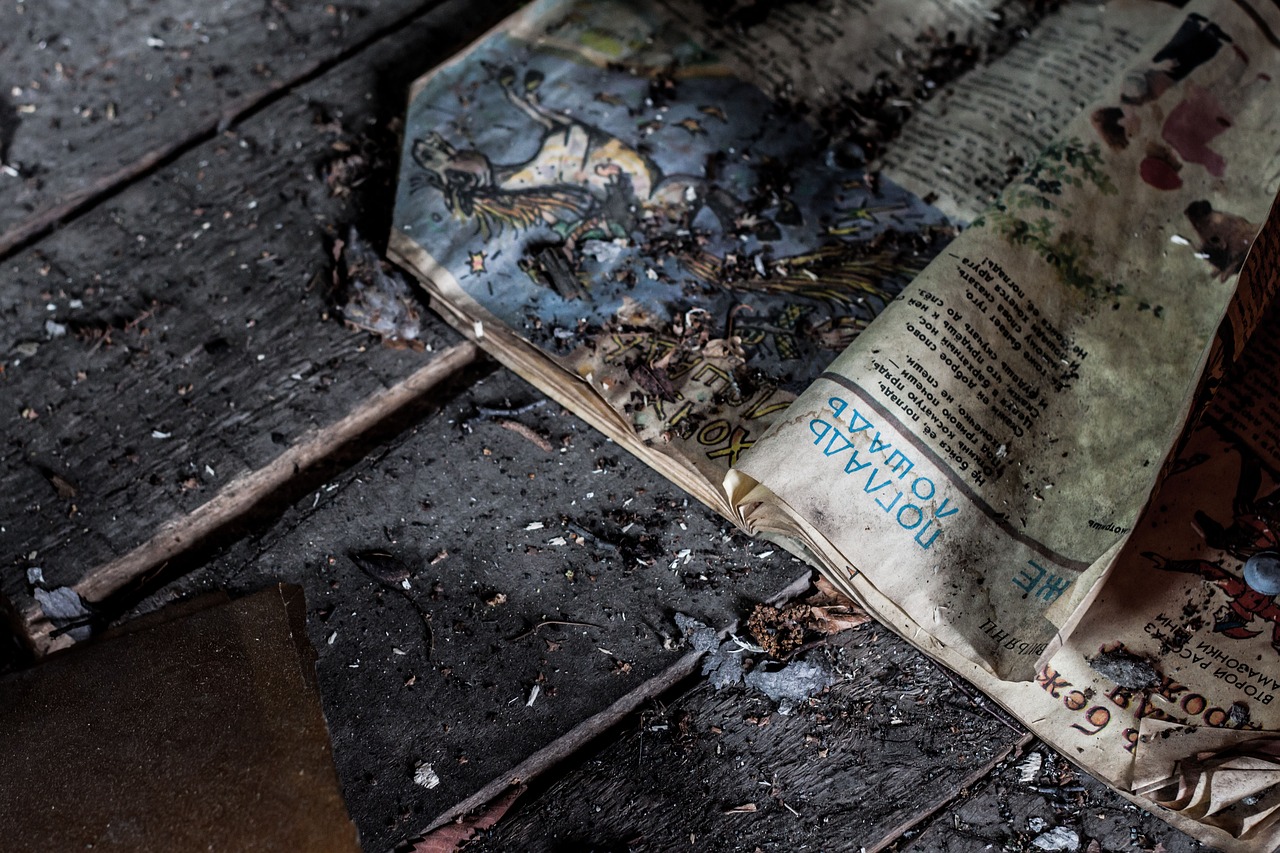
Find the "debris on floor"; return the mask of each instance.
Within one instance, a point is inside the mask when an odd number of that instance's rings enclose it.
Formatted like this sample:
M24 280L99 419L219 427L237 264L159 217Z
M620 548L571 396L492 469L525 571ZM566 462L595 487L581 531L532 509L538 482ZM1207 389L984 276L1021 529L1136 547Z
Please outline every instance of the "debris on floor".
M761 645L755 645L733 634L722 641L713 629L685 614L677 613L674 618L684 640L696 651L705 653L701 672L716 690L743 685L765 695L778 705L778 712L784 716L792 713L798 703L817 695L835 683L839 677L824 660L790 660L791 656L802 651L804 638L815 631L815 606L803 603L788 604L780 607L762 603L756 606L748 626ZM838 622L835 618L824 618L820 624L828 628ZM826 605L833 608L845 605Z
M525 789L524 785L513 785L505 794L488 804L481 813L466 816L436 828L413 843L408 853L452 853L460 848L477 833L487 831L502 818Z
M341 306L341 313L346 326L374 334L387 346L392 348L422 350L424 330L421 306L405 279L386 262L352 225L345 239L335 239L333 246L334 263L333 278L334 291Z
M747 622L748 631L766 653L779 660L784 660L825 637L863 624L870 619L869 615L820 576L815 581L813 593L802 601L775 606L767 603L757 604Z
M794 661L774 670L762 666L754 669L745 675L744 682L747 686L759 691L778 703L779 714L789 715L798 703L818 694L836 682L838 676L820 662Z

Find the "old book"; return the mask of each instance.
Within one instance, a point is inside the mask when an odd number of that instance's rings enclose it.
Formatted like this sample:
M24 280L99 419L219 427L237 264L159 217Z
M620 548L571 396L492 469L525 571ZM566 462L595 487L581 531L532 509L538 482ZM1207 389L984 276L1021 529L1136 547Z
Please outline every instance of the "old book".
M1201 535L1164 534L1156 551L1141 531L1170 522L1163 496L1244 454L1191 429L1219 388L1265 388L1264 374L1239 377L1276 287L1277 242L1271 206L1280 182L1274 82L1280 70L1280 10L1273 4L1235 2L1071 4L1046 17L1019 3L841 2L765 9L754 4L546 2L533 4L413 87L390 252L420 278L438 312L506 364L744 529L779 540L926 652L963 673L1083 766L1212 843L1252 850L1273 842L1268 796L1255 791L1210 803L1193 790L1224 767L1207 755L1143 749L1144 721L1233 729L1222 756L1280 723L1270 706L1280 644L1227 675L1193 657L1202 642L1241 664L1244 652L1221 639L1268 645L1269 587L1242 564L1271 546L1266 534L1233 553L1222 548L1269 522L1227 517L1209 501L1190 515ZM1238 403L1231 441L1270 440L1274 396L1251 409ZM1267 506L1274 452L1250 447L1242 489ZM1127 583L1155 590L1143 604L1115 598ZM1270 747L1248 750L1244 763L1269 760Z

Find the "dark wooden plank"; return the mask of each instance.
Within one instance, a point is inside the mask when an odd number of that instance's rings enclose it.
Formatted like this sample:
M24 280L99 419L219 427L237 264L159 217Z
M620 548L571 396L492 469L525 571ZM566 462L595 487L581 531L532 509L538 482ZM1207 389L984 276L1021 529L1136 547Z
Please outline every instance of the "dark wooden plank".
M542 793L518 805L475 846L480 851L635 850L787 850L859 851L871 847L913 815L955 795L960 785L1006 752L1022 735L973 705L935 664L873 623L838 636L835 643L820 652L843 677L833 687L790 716L782 716L767 697L738 687L716 692L707 683L637 716L627 732L580 763Z
M108 563L95 567L71 587L81 599L100 603L160 571L174 561L189 560L194 551L250 521L267 504L279 501L280 494L299 487L298 480L333 460L339 449L367 442L375 432L454 380L480 357L476 345L464 341L441 352L416 371L389 388L376 391L332 424L305 432L281 454L259 468L244 472L216 491L212 498L191 512L165 521L147 541ZM30 607L21 616L31 643L38 652L59 648L58 624L50 619L41 607Z
M749 540L581 422L550 403L508 419L477 417L478 407L524 406L541 395L506 371L499 371L448 401L443 411L392 440L358 465L297 503L270 531L237 544L216 561L168 585L145 602L146 607L213 589L246 592L283 579L303 586L311 609L308 628L345 798L368 850L381 850L422 830L437 816L496 778L529 772L521 763L680 660L688 651L669 642L678 634L671 616L679 610L715 626L729 624L806 569L771 546ZM398 592L357 568L348 553L383 548L408 569L410 590ZM413 782L418 764L427 763L440 782L430 789ZM430 637L407 593L430 615ZM591 625L548 624L528 633L546 619Z
M954 803L890 850L959 853L982 849L1031 850L1055 849L1035 844L1038 838L1044 845L1058 839L1077 843L1077 853L1105 853L1124 850L1182 853L1211 849L1127 801L1093 778L1078 771L1050 749L1041 745L1022 759L1005 762L982 783L962 791Z
M0 82L0 159L6 167L0 178L0 256L96 201L121 182L134 179L168 157L210 137L273 95L328 67L362 46L402 27L441 0L368 0L331 4L290 0L249 0L195 4L181 0L150 0L144 3L94 3L75 0L6 3L0 9L0 53L5 63Z
M353 221L375 236L385 231L397 142L393 131L410 80L488 24L500 10L455 1L420 19L238 127L201 146L6 263L0 289L0 374L4 444L0 454L0 550L5 555L0 592L22 611L32 606L25 570L39 565L49 586L69 585L148 539L162 522L200 507L233 478L270 463L310 428L334 422L369 394L409 375L425 363L425 354L383 349L368 335L343 328L332 309L330 245ZM348 154L333 148L344 141L363 146L367 158L381 161L354 195L336 198L323 178L326 163ZM425 342L438 350L457 338L424 311Z

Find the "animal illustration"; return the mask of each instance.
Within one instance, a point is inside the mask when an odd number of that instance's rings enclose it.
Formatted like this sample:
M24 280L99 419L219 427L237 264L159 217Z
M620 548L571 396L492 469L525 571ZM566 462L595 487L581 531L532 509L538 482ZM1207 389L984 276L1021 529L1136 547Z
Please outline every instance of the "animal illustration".
M1204 199L1190 203L1184 213L1201 239L1200 250L1211 265L1219 271L1219 277L1223 280L1240 271L1259 226L1240 216L1226 212L1214 210L1211 204Z
M1152 562L1155 568L1167 571L1198 575L1221 589L1229 599L1215 612L1213 631L1231 639L1247 639L1259 636L1269 626L1272 647L1280 654L1280 605L1276 601L1277 588L1269 583L1271 576L1254 577L1248 569L1239 577L1221 566L1203 559L1169 560L1153 552L1144 552L1143 556ZM1262 630L1251 629L1255 619L1262 624Z
M587 299L593 283L583 269L584 256L599 257L601 249L587 245L596 240L622 244L638 251L653 278L678 269L684 281L734 294L777 298L786 306L798 297L811 304L789 312L785 323L742 323L748 344L770 340L780 359L800 357L799 337L823 349L841 349L932 255L930 246L951 236L944 228L922 235L883 231L873 244L837 239L796 254L774 254L769 244L782 239L781 225L802 230L805 221L790 198L772 195L776 218L742 200L704 175L668 174L635 146L572 115L548 108L538 98L545 77L535 69L525 72L518 86L516 70L507 66L498 72L497 81L507 102L542 129L536 152L521 162L497 163L481 150L456 146L435 131L413 141L410 152L419 172L417 183L436 189L455 218L475 222L486 242L508 230L531 233L517 265L534 281L568 300ZM709 212L726 236L753 239L754 249L719 254L708 247L703 211ZM780 305L752 307L752 317L774 316ZM723 110L703 106L702 113L723 116Z
M649 158L616 137L572 117L544 107L537 96L545 75L533 69L525 73L522 88L517 90L515 70L507 66L497 78L506 98L514 107L544 129L538 150L528 161L511 164L493 164L482 151L456 148L435 131L413 143L412 155L429 184L442 192L449 210L466 218L475 218L488 235L508 226L525 230L541 223L552 227L563 239L569 252L585 239L625 238L642 223L660 227L690 222L704 207L712 211L726 229L744 225L763 240L778 238L777 226L766 219L750 222L741 203L726 191L696 176L667 175Z

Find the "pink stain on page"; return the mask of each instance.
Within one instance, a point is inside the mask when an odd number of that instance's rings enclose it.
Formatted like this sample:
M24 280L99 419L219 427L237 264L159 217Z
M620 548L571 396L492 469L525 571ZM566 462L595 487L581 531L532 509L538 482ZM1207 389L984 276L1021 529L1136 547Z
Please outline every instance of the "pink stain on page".
M1162 127L1162 137L1169 143L1185 162L1200 164L1214 177L1222 177L1227 163L1220 154L1209 147L1211 141L1231 126L1232 122L1225 109L1209 90L1189 83L1187 97L1172 110Z

